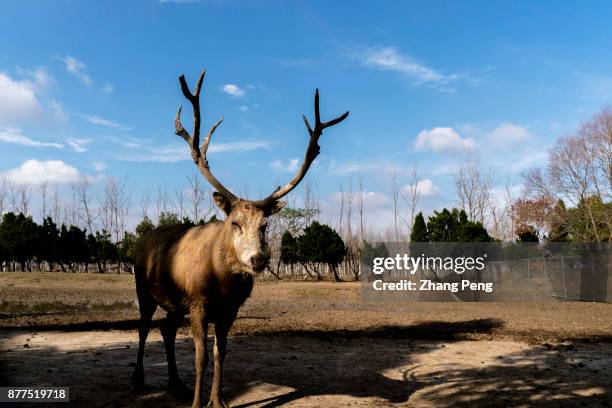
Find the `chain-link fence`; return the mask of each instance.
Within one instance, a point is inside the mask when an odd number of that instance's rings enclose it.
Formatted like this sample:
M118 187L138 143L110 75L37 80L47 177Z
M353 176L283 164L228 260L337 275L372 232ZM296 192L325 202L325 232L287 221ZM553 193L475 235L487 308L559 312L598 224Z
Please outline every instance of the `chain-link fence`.
M363 294L370 300L443 301L540 301L555 299L578 301L612 302L612 256L608 246L583 245L579 246L566 244L546 247L531 245L504 246L497 244L437 244L433 245L385 244L388 255L381 260L368 259L363 261ZM472 268L464 268L469 259Z

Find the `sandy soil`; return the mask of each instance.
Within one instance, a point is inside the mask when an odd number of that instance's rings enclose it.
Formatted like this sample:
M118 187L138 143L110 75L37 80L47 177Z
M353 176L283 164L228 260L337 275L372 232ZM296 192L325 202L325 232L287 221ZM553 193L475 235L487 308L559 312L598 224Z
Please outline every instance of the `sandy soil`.
M236 407L264 407L413 406L422 407L483 406L608 406L612 397L612 344L530 345L515 341L431 341L415 340L380 331L371 337L358 332L351 336L269 335L232 337L229 342L224 389L229 402ZM4 381L20 385L70 385L71 406L190 406L175 401L165 393L166 375L165 355L159 331L153 330L148 345L145 363L147 391L135 394L128 385L137 348L136 332L111 330L80 332L18 332L4 333L1 347ZM185 382L190 385L194 379L192 341L182 333L177 340L177 354L179 369Z

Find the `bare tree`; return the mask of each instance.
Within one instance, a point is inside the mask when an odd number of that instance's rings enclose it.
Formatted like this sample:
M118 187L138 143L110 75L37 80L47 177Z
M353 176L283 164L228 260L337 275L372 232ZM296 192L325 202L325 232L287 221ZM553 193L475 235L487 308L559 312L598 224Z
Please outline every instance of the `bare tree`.
M92 199L90 196L90 191L91 185L90 180L86 177L82 177L74 186L74 190L79 204L78 210L78 214L82 225L85 225L90 234L94 232L94 210L92 206Z
M150 194L148 189L145 189L142 195L141 202L141 210L142 218L149 218L149 214L148 214L150 203Z
M183 188L179 187L174 190L176 202L176 208L179 219L183 219L185 215L185 192Z
M474 156L465 159L461 165L455 177L455 184L459 207L465 211L470 221L479 221L485 225L487 211L490 206L490 201L491 191L493 187L493 175L491 170L486 171L481 168L478 159Z
M612 216L606 207L598 204L609 200L612 194L611 173L612 153L612 112L605 110L590 121L582 125L576 135L560 139L550 151L548 169L548 182L560 196L575 206L583 208L589 231L596 241L602 240L599 223L604 222L610 227L612 223ZM591 197L597 197L600 201L594 201ZM612 234L608 234L608 239L612 240Z
M55 184L54 188L52 200L53 208L53 218L55 222L59 222L61 214L62 207L61 206L61 201L59 193L58 186L56 185Z
M31 196L30 191L29 185L22 183L17 183L16 188L19 202L18 211L25 215L29 215L29 209Z
M303 203L306 215L305 224L309 226L313 219L314 218L319 219L320 211L319 193L317 184L309 180L304 184L303 191Z
M164 186L158 186L157 194L156 199L156 219L159 220L161 213L167 213L169 206L169 199L167 187L164 183Z
M399 186L397 180L397 176L395 173L392 175L391 184L392 196L393 206L394 228L394 236L395 242L400 242L400 229L399 222L400 216L399 211L399 201L400 193Z
M347 230L349 239L353 239L353 232L352 228L353 218L352 219L353 211L353 191L352 178L349 177L349 185L347 193Z
M554 199L555 193L548 183L548 174L541 169L532 169L523 174L524 184L524 188L523 195L530 198L546 197L547 198Z
M407 186L400 193L403 200L407 205L409 214L408 218L405 222L409 232L411 231L414 220L418 206L419 198L420 200L419 181L418 170L415 164L410 168L409 181Z
M130 196L126 179L118 179L114 177L109 177L104 184L103 212L107 231L115 234L115 241L118 242L122 239L129 210Z
M210 193L205 189L200 177L196 172L187 177L190 187L188 195L188 199L191 205L191 215L194 222L197 223L202 219L207 220L214 213L215 209Z
M71 187L71 198L69 218L69 224L77 226L78 224L77 220L79 219L79 211L77 197L77 188L75 183L72 183L70 187Z
M19 197L18 184L10 180L7 180L6 185L7 189L8 203L8 211L14 213L18 212L19 208Z
M358 206L360 233L360 243L364 243L364 198L363 181L363 177L361 174L359 177L359 191Z
M582 124L574 134L559 139L549 152L548 165L544 170L536 169L525 174L525 185L524 198L532 201L545 200L553 207L558 199L562 199L576 209L572 212L566 212L565 215L572 214L580 219L562 223L569 233L585 241L593 240L598 241L607 240L612 241L612 234L605 233L605 229L612 230L612 212L607 204L612 199L612 110L605 108L588 121ZM550 214L557 216L551 209Z
M344 210L345 199L344 188L342 184L341 184L339 188L340 190L340 208L338 226L338 232L340 236L342 236L343 224L343 219L345 211Z
M359 280L360 268L360 242L354 234L353 231L353 202L354 200L352 179L349 177L348 187L346 191L343 191L341 186L342 201L343 205L346 222L346 231L344 238L347 250L344 265L341 265L342 269L347 270L354 275L355 280Z
M48 182L45 178L38 187L39 197L40 195L41 213L41 219L44 220L47 216L47 209L48 203L47 205L48 195Z
M512 192L510 176L509 175L506 179L505 187L502 195L492 196L490 202L490 207L489 211L491 216L489 231L491 236L505 242L508 242L515 239L515 227L514 218L512 212L512 205L515 201L515 198Z
M5 177L1 177L3 178L0 178L0 218L4 213L6 208L5 207L7 199L8 193L8 182Z

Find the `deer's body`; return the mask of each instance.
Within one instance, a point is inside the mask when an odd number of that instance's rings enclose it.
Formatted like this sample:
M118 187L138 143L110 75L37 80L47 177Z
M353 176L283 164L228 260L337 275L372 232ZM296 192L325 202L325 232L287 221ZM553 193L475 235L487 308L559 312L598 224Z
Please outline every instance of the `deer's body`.
M236 309L249 297L253 284L253 275L247 271L242 271L232 246L224 232L224 223L220 221L212 221L203 225L190 227L179 225L159 228L149 233L144 241L136 259L135 272L138 291L149 293L151 298L160 306L168 312L188 312L190 304L194 301L203 301L209 320L213 322L220 309Z
M187 312L190 316L190 323L195 345L196 380L192 407L200 408L204 374L208 359L206 340L209 323L215 323L214 373L209 406L216 408L229 406L223 399L221 383L228 334L240 307L250 295L254 281L254 275L264 269L268 259L265 240L265 229L268 217L281 210L286 203L279 200L299 184L319 152L318 140L324 129L340 122L348 116L348 112L329 122L320 122L318 89L315 98L315 128L303 117L310 137L304 161L296 176L287 184L262 200L252 201L239 198L221 184L210 170L206 155L211 136L221 122L214 124L200 147L200 115L199 94L204 76L203 72L192 95L182 75L179 80L183 94L191 102L194 112L194 124L193 137L184 129L180 121L180 108L175 119L176 133L189 144L193 160L204 176L216 190L213 195L216 204L226 215L225 221L213 221L200 226L189 227L180 225L159 228L148 234L138 251L135 268L136 284L141 316L138 357L133 377L134 384L138 389L144 385L144 348L151 320L156 308L160 306L167 311L167 317L161 328L167 357L169 378L168 388L175 394L184 395L188 390L178 378L174 349L177 328Z

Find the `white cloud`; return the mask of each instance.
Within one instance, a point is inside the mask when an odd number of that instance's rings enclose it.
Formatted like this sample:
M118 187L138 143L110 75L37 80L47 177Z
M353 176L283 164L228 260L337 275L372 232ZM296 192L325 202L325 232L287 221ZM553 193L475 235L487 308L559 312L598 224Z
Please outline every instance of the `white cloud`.
M63 105L58 101L56 100L50 100L47 104L49 109L54 117L58 120L62 122L66 122L68 118L68 114L64 111Z
M114 91L114 85L110 83L107 83L103 85L101 89L102 91L103 92L107 94L112 94Z
M405 166L401 166L391 163L384 159L368 159L357 162L351 162L339 163L339 164L332 160L329 166L331 173L342 175L354 173L378 173L386 175L400 175L406 172Z
M473 148L475 144L474 140L470 138L461 138L461 136L450 127L437 127L429 130L424 130L419 133L415 141L415 148L418 150L431 150L435 152L447 152L460 153Z
M63 144L52 142L43 142L32 139L22 134L19 129L0 129L0 142L10 143L40 148L52 147L55 148L63 148Z
M102 171L104 170L108 167L106 163L104 162L98 161L94 161L92 164L95 170L98 171Z
M105 135L101 137L105 138L104 139L121 146L127 148L133 149L137 149L143 147L143 145L147 144L147 140L137 138L124 136L125 137L117 137L110 135Z
M270 142L266 141L243 141L241 142L237 142L221 143L213 144L209 147L208 152L212 153L233 152L241 152L264 149L270 149Z
M416 190L420 197L432 197L436 196L440 193L440 189L429 179L423 179L418 181L416 185ZM401 188L402 193L409 195L413 195L412 194L415 188L415 186L407 185Z
M360 52L355 55L361 62L365 66L377 69L398 72L411 78L415 83L420 84L426 83L433 84L445 84L459 77L456 75L444 75L425 65L417 63L413 58L402 53L394 47L373 47Z
M141 162L147 161L160 162L176 162L186 160L191 160L190 150L186 144L179 146L174 145L170 146L164 146L151 149L147 152L141 152L129 154L123 154L118 157L119 160ZM270 148L270 143L267 141L243 141L241 142L218 143L210 146L207 152L212 154L229 152L233 153L237 153Z
M35 85L40 88L48 88L54 81L50 75L45 67L41 67L34 69L30 69L19 67L17 67L17 73L22 76L27 77Z
M57 58L64 62L66 70L71 74L75 76L85 85L90 86L94 83L92 80L84 71L86 67L86 64L72 56L68 55L64 57L59 57Z
M31 119L35 117L43 112L35 91L35 84L29 80L14 80L4 73L0 72L0 124L12 124Z
M1 174L12 182L34 185L39 184L45 181L52 184L64 184L78 181L80 177L79 171L73 167L60 160L40 161L32 159L25 162L20 166Z
M239 109L240 110L244 112L247 112L248 110L248 106L244 105L242 106L240 106Z
M490 142L497 146L507 146L522 142L527 140L530 136L529 132L524 128L520 126L516 125L512 123L505 123L500 125L490 132L487 136Z
M119 130L128 131L133 129L133 127L117 122L93 115L84 115L84 118L89 122L93 124L108 127Z
M223 85L221 88L222 91L229 95L233 97L241 97L245 95L245 91L237 85L228 83L228 84Z
M73 149L73 151L78 153L82 153L87 151L87 145L93 141L90 139L69 139L67 142L69 146Z
M271 167L275 169L280 171L291 172L295 172L300 164L299 159L295 158L291 159L286 163L283 163L283 161L278 159L275 160L270 163Z
M365 191L367 192L363 192L363 204L365 209L370 209L382 207L385 207L391 203L390 197L385 194L371 191L369 192ZM358 201L360 192L354 192L354 200Z

